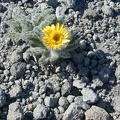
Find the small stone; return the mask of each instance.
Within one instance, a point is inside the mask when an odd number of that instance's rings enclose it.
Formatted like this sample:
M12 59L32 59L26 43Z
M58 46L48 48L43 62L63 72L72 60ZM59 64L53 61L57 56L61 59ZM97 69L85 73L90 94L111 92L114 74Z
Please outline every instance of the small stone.
M6 97L1 88L0 91L0 108L4 106L6 102Z
M79 89L81 89L85 87L86 85L86 83L84 83L80 80L74 80L73 82L73 86Z
M83 88L81 92L83 95L83 101L89 104L93 104L97 102L98 100L98 96L92 89L88 88Z
M18 50L14 51L13 50L12 55L11 53L9 60L10 58L9 62L12 64L16 62L21 62L22 60L22 54L18 52Z
M81 40L80 43L80 49L86 49L86 41L85 40Z
M23 62L17 62L19 63L15 63L11 66L10 71L13 76L14 76L18 79L23 76L25 72L26 64Z
M103 109L94 105L94 107L93 105L90 109L85 112L85 116L86 120L112 120L109 114Z
M67 98L68 102L71 103L74 101L75 96L71 95L68 95Z
M101 79L103 83L107 83L109 79L110 69L106 67L105 67L101 68L101 69L98 74Z
M76 98L75 96L74 103L78 105L85 110L89 109L90 107L88 104L83 101L83 97L81 96L77 96Z
M81 64L83 62L84 58L83 54L79 53L80 54L75 54L73 57L73 62L76 64Z
M23 58L27 63L29 61L31 56L30 53L26 52L24 52L23 54Z
M16 102L11 104L10 103L7 117L7 120L23 120L23 111L21 107L18 102Z
M99 76L95 75L93 76L93 80L92 80L94 85L99 88L100 87L101 88L104 84L101 80Z
M43 119L47 118L47 115L50 111L49 107L47 107L43 105L39 104L40 105L36 105L38 106L34 109L33 114L34 118L38 120L39 119Z
M60 106L66 109L69 105L69 103L66 97L60 97L59 100L59 102L58 102Z
M98 16L96 12L94 10L90 9L86 9L83 15L83 18L94 19L96 19Z
M71 103L70 105L63 115L63 119L61 120L83 120L84 114L83 110L80 108L82 107L80 107L74 103Z
M57 104L58 98L52 97L45 97L44 102L46 106L51 107L55 107Z
M69 81L68 83L67 81L62 85L61 92L63 96L67 96L70 92L71 88L71 85Z
M90 59L87 57L85 57L84 60L84 65L85 67L89 66L90 63Z
M78 64L77 67L79 71L78 74L80 75L87 76L89 73L89 69L86 67L81 66L83 65Z
M9 95L10 93L10 98L14 98L22 96L21 95L22 90L21 86L17 85L15 86L10 90Z

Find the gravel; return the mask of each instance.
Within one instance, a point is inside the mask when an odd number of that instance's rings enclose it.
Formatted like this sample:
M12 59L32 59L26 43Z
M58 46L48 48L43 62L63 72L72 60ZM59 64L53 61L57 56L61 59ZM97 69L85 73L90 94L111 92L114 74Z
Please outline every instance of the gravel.
M119 0L101 0L88 1L82 0L83 1L75 0L29 0L21 0L23 1L15 0L11 1L7 0L1 0L0 5L0 120L15 120L19 119L30 120L44 119L48 120L53 119L74 120L79 119L84 120L91 119L95 120L96 119L110 120L111 118L115 120L120 120L120 101L119 103L120 89L120 32L119 28L120 24L120 19L119 15L120 11L120 4ZM27 50L29 46L25 42L18 38L11 39L7 36L9 29L9 20L14 16L14 12L22 9L26 15L30 16L34 8L42 11L51 7L52 7L57 18L62 18L65 24L68 28L68 30L77 29L80 37L79 47L73 52L73 56L68 59L59 59L53 63L49 63L45 65L38 65L31 55Z

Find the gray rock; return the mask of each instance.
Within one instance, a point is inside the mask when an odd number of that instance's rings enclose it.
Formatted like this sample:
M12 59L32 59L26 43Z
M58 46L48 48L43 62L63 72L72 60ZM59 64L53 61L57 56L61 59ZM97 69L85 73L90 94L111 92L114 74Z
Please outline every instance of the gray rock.
M69 94L71 89L71 85L70 82L66 81L62 86L61 91L62 95L65 96Z
M101 80L99 76L95 75L94 75L92 79L93 83L96 87L101 88L104 84Z
M16 79L17 79L23 76L25 72L26 64L27 63L21 62L17 62L19 63L15 63L11 66L10 71L12 75L16 77Z
M74 101L75 96L71 95L68 95L67 98L68 102L71 103Z
M73 57L73 62L76 64L81 64L82 63L84 59L84 55L80 53L79 54L75 54Z
M90 107L90 105L89 105L83 101L83 97L81 96L77 96L76 98L75 96L74 103L78 105L85 110L89 109Z
M84 18L92 19L90 18L95 19L97 18L97 14L94 10L90 9L86 9L83 15L83 19Z
M23 111L21 107L18 102L14 102L16 103L13 103L9 105L9 109L7 117L7 120L23 120L24 115L23 117Z
M29 52L24 52L23 54L23 58L27 63L29 61L31 56Z
M14 98L22 96L21 95L22 90L21 86L17 85L13 86L14 87L10 90L9 95L10 93L10 98Z
M33 114L33 115L36 120L40 119L44 119L47 118L47 115L50 111L49 107L47 107L43 105L39 104L40 105L36 105L38 106L34 109Z
M80 43L80 49L86 49L86 45L87 45L85 40L81 40Z
M56 7L58 3L58 1L56 0L46 0L46 1L49 6Z
M84 65L85 67L89 66L90 63L90 59L87 57L85 57L84 60Z
M58 98L52 97L47 97L49 96L45 97L44 102L46 106L51 107L55 107L57 104Z
M74 103L71 103L70 105L63 115L63 119L61 120L83 120L84 114L83 110L80 108L82 107L80 107Z
M6 97L1 88L0 91L0 108L4 106L6 102Z
M58 102L60 106L66 109L69 105L69 103L66 97L60 97Z
M109 79L110 69L106 67L103 67L99 72L98 74L102 81L104 83L108 82Z
M78 74L80 75L87 76L89 73L89 69L87 67L83 67L80 63L79 65L78 63L77 68L79 70Z
M86 85L86 83L85 83L80 80L74 80L73 82L73 86L79 89L81 89L85 87Z
M94 120L111 120L110 116L105 110L101 108L96 106L92 106L90 109L85 112L85 116L86 120L91 120L89 119Z
M11 55L10 54L9 62L12 64L16 62L21 62L22 60L22 55L18 50L18 49L14 51L13 51Z
M69 62L67 66L66 67L66 71L68 71L70 73L75 73L76 72L76 68L72 62Z
M114 109L118 112L120 112L120 103L119 105L120 101L120 96L115 96L114 101L113 99Z
M83 88L81 92L83 95L83 101L89 104L92 104L97 102L98 100L98 96L92 89L88 88Z

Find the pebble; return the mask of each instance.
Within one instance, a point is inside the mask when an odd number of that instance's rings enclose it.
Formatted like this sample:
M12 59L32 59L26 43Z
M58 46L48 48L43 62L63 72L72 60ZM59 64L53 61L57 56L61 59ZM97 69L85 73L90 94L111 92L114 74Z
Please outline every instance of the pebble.
M78 105L85 110L88 110L90 107L90 105L89 105L83 101L83 97L81 96L77 96L76 98L75 96L74 103Z
M68 95L67 98L68 102L71 103L74 101L75 96L71 95Z
M69 105L69 103L66 97L60 97L58 102L60 106L64 108L65 110Z
M80 106L76 105L75 103L71 103L63 115L63 119L61 120L83 120L84 114L84 113Z
M40 105L36 105L38 106L34 109L33 114L34 118L38 120L39 119L46 119L48 114L50 111L49 107L47 107L43 105L39 104Z
M0 91L0 108L4 106L6 103L6 97L1 88Z
M52 97L50 97L46 96L44 100L45 105L49 107L55 107L57 104L58 98Z
M62 85L61 90L62 96L66 96L70 94L71 89L71 85L69 81L68 83L67 81Z
M23 76L25 72L26 64L27 63L21 62L17 62L19 63L15 63L11 66L10 71L11 74L17 78L15 79L17 79Z
M10 93L10 98L16 98L21 96L22 89L21 86L17 85L13 86L14 87L10 90L9 95Z
M109 114L103 109L94 105L89 109L85 112L85 114L86 120L91 120L89 119L94 120L102 120L100 119L105 120L112 120Z
M11 103L9 106L8 115L7 116L7 120L18 120L16 119L21 120L22 120L24 115L23 114L23 110L19 103L17 102L13 102L15 103Z
M98 100L98 96L92 89L88 88L83 88L81 92L83 96L83 101L89 104L93 104L97 102Z
M80 80L74 80L73 82L73 86L79 89L81 89L85 87L86 85L86 83L85 83Z
M75 54L73 57L73 62L76 64L81 64L82 63L84 59L84 55L80 53L79 54Z

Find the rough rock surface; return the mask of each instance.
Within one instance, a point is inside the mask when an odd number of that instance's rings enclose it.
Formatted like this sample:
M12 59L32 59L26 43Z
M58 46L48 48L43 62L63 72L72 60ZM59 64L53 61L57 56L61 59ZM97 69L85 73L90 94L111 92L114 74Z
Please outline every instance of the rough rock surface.
M23 120L23 110L19 104L18 102L14 102L16 103L11 103L9 106L9 112L8 110L7 120L18 120L16 119L20 120Z
M89 119L96 120L102 120L100 119L105 120L112 120L110 116L105 110L101 108L96 106L93 106L85 112L85 116L86 120L91 120Z

